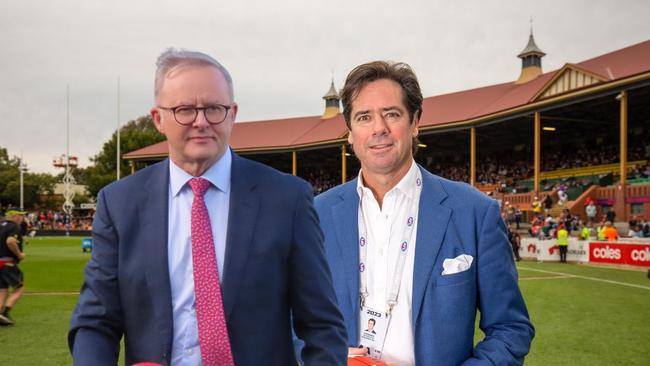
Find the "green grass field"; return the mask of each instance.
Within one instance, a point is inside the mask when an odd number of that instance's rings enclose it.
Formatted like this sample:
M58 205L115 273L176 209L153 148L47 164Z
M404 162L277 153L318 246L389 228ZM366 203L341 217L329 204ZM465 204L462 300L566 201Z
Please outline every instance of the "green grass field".
M526 299L536 333L531 352L526 360L526 365L650 365L650 281L645 272L554 263L519 262L518 266L520 275L520 285ZM76 301L82 278L82 269L90 255L80 250L80 238L32 238L26 247L27 259L20 265L26 276L27 292L12 312L16 326L0 328L0 365L68 365L72 362L67 349L66 337L70 316ZM478 340L483 334L477 334Z

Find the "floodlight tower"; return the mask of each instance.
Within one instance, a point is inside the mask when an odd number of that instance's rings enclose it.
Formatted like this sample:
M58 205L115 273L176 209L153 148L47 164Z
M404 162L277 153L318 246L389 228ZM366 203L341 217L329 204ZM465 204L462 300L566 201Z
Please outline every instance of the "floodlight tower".
M24 210L24 174L27 170L27 166L26 165L21 158L19 166L20 178L20 210Z

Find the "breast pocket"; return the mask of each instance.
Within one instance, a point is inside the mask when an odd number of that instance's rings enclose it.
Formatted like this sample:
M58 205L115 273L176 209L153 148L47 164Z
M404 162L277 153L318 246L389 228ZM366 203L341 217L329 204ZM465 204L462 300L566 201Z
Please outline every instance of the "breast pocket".
M470 282L475 277L475 272L474 265L467 270L457 273L445 275L441 275L437 278L436 283L436 287L449 286L458 285Z

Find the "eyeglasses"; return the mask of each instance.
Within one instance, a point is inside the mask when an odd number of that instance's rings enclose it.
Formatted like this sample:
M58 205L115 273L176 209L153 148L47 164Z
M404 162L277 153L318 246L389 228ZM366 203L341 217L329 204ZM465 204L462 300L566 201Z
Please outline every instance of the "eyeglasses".
M212 125L216 125L222 123L226 118L229 111L232 107L232 105L213 104L208 106L202 107L187 106L167 107L158 106L158 108L172 112L177 123L178 123L184 126L189 126L195 122L199 111L203 111L204 116L207 122Z

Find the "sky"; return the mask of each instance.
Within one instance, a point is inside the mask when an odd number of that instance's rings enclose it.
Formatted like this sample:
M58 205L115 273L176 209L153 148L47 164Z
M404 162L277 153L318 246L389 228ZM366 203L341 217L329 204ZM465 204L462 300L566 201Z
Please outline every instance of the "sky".
M522 64L516 56L526 45L532 22L536 43L547 55L542 61L544 72L587 59L650 39L650 2L646 0L590 0L539 1L525 0L426 1L344 0L313 1L119 0L108 1L88 0L0 0L0 146L8 149L10 156L22 156L30 172L60 172L52 166L52 157L66 153L66 87L69 86L70 155L79 157L80 167L91 164L89 158L99 153L119 124L147 114L153 104L153 80L156 57L169 46L206 52L221 62L233 76L239 122L317 115L324 111L323 95L328 91L332 79L340 90L348 72L359 64L378 59L407 62L415 69L425 97L516 80Z

